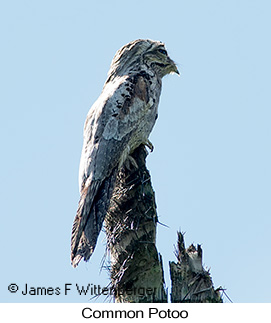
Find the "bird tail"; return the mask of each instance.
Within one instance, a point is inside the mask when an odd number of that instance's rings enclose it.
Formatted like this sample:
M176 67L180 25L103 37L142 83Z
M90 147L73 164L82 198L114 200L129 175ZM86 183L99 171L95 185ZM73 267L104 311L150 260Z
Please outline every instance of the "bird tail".
M71 262L74 268L76 267L82 258L86 261L90 258L94 250L98 236L100 232L102 224L99 220L95 213L94 200L96 196L100 186L100 181L93 181L88 185L82 190L75 219L73 225L72 229L71 246Z

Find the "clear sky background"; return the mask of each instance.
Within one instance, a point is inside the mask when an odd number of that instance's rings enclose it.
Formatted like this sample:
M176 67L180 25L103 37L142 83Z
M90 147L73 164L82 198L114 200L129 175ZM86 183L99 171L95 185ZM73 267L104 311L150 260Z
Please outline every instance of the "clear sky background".
M1 163L0 172L1 224L0 228L1 250L0 301L5 302L88 302L91 296L80 296L76 290L76 283L80 286L89 284L105 286L109 283L108 271L100 270L105 248L105 235L101 235L94 254L88 263L82 262L76 270L70 266L70 235L79 197L78 184L78 170L82 144L83 124L89 108L100 94L113 56L122 45L137 38L148 38L164 41L170 55L177 63L182 77L170 76L164 78L158 119L151 137L156 150L148 156L147 163L152 176L160 221L170 227L158 226L157 246L163 257L166 282L169 287L168 262L175 259L173 254L177 229L185 231L186 244L202 244L205 267L210 268L215 287L223 286L233 302L270 302L270 270L271 266L270 245L271 215L270 92L271 58L270 41L270 1L257 0L203 1L92 1L88 0L72 1L11 1L1 1L0 15L1 50L0 55ZM21 294L26 282L30 286L60 288L61 295L34 296ZM19 292L11 294L7 289L10 283L18 283ZM65 283L72 284L68 295L63 294Z

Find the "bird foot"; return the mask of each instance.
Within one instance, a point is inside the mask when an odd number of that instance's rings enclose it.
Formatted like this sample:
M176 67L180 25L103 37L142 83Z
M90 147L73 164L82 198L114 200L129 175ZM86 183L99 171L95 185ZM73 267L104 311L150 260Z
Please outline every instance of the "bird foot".
M153 144L148 140L145 142L144 141L144 145L147 146L150 150L150 152L153 152L154 148Z

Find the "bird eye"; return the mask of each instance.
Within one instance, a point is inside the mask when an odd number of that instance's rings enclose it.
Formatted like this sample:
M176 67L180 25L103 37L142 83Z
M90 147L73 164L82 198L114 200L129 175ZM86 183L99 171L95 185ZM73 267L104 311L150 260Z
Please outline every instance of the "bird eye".
M159 48L161 49L158 49L159 52L165 55L167 55L167 51L163 49Z

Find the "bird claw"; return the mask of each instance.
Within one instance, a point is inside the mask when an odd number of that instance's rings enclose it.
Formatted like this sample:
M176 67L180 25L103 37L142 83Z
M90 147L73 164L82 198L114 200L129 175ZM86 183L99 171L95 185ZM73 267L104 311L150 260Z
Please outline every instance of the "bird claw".
M150 150L150 152L153 152L154 148L153 144L148 140L145 142L144 141L144 145L147 146Z

